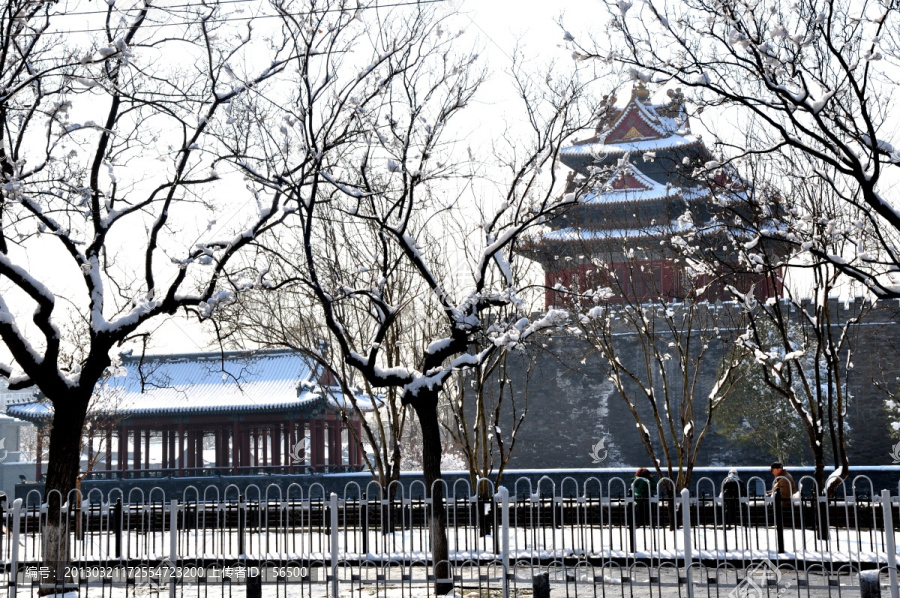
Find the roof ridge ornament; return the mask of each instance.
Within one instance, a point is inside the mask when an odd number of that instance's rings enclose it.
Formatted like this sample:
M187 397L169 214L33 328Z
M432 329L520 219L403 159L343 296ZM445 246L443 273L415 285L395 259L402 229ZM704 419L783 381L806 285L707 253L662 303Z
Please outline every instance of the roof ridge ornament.
M650 96L650 92L643 82L638 80L633 87L632 92L632 96L643 103L647 102Z

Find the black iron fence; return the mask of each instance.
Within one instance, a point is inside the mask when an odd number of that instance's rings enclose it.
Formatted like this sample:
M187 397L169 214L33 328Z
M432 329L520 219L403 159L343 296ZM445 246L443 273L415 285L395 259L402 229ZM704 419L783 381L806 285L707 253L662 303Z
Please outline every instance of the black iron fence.
M858 590L862 571L874 571L897 598L895 522L900 516L900 500L859 478L824 497L814 489L784 497L759 495L757 478L729 488L705 478L678 493L670 481L662 479L648 496L636 496L627 480L616 478L605 482L561 483L523 479L497 489L486 479L473 488L464 480L442 485L443 501L434 501L424 487L349 483L342 493L326 492L322 486L262 487L189 488L178 496L168 496L163 490L51 495L50 504L36 491L12 504L1 513L6 533L0 536L0 548L10 596L38 592L42 585L79 590L80 595L147 592L171 596L246 591L250 598L269 592L332 595L366 589L377 594L422 595L436 583L500 592L504 597L528 587L539 573L548 574L551 587L561 584L567 593L601 595L669 585L689 594L729 594L763 588L763 593ZM436 520L446 522L447 562L434 565L432 535ZM809 489L813 481L804 477L800 487Z

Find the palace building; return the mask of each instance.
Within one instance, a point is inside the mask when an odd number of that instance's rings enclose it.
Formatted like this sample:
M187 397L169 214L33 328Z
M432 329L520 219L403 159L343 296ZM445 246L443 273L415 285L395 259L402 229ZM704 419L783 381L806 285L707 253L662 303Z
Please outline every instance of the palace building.
M747 187L731 169L717 164L699 136L692 133L681 90L668 90L664 101L654 101L648 89L638 82L625 106L615 107L615 98L610 99L610 108L598 124L594 135L561 150L560 160L571 169L566 192L580 195L578 204L549 222L547 229L532 238L521 251L540 263L545 271L546 307L566 305L574 294L583 294L599 287L611 287L614 292L606 301L643 300L658 297L679 299L686 297L686 261L678 259L677 242L716 248L721 270L700 276L722 278L721 284L705 279L696 282L707 289L701 299L716 300L724 297L724 280L745 292L754 284L755 294L766 295L772 290L762 277L739 267L736 258L722 251L726 232L719 220L728 209L739 209L746 204Z
M86 421L87 453L81 467L88 470L87 479L133 479L137 478L354 471L362 468L361 423L333 378L308 359L293 351L261 351L124 357L121 367L98 386ZM41 455L53 414L53 406L41 397L7 407L9 415L35 424L38 428L37 453ZM372 408L367 396L352 397L365 410ZM35 480L42 478L41 459L36 460Z

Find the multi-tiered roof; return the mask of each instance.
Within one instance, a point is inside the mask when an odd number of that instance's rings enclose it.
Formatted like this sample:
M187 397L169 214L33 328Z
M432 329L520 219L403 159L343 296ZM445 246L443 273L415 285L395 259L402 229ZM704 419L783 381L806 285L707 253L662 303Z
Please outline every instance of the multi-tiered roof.
M710 153L699 137L692 134L681 90L668 90L662 101L652 99L648 88L638 83L624 106L615 107L613 98L606 115L598 124L595 135L562 150L560 160L574 172L569 178L567 192L580 194L579 204L551 221L546 228L524 250L544 266L548 291L547 306L560 303L557 293L568 289L588 272L596 271L598 260L606 264L623 291L641 297L660 295L679 296L684 271L675 265L672 241L699 233L707 236L721 230L713 216L716 212L714 197L739 197L745 189L740 179L717 167Z

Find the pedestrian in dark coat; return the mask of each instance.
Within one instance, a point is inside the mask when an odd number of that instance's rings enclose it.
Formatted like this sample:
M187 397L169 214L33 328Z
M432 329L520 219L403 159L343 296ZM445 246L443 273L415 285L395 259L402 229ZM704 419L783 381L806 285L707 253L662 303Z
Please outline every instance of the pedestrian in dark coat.
M631 481L631 485L634 499L634 521L636 526L645 526L651 519L651 509L650 498L653 494L652 477L653 474L647 469L642 467L637 470Z
M785 470L782 462L773 462L770 467L772 473L775 478L772 489L766 494L774 495L777 490L781 490L781 498L789 500L797 490L796 484L790 473Z
M732 468L723 482L721 495L723 499L724 513L724 522L728 527L740 524L740 499L744 494L744 490L742 482L739 477L736 469Z

